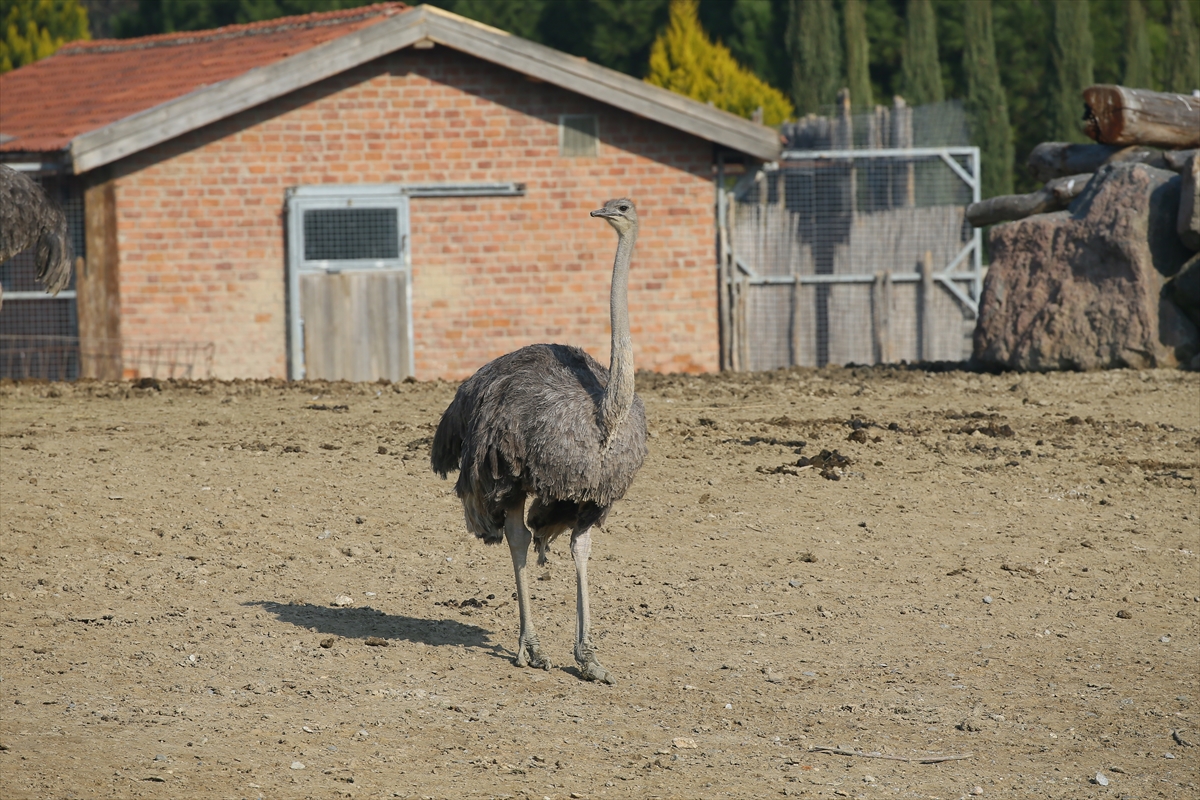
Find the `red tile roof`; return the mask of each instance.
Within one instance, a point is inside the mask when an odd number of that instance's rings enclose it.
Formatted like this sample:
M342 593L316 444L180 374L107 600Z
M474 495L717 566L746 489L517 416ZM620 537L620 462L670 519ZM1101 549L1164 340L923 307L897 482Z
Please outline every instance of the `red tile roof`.
M63 150L75 136L97 129L193 91L267 65L374 24L409 8L401 2L387 2L365 7L282 18L203 31L175 33L131 39L75 42L62 47L55 55L0 76L0 152L48 153Z

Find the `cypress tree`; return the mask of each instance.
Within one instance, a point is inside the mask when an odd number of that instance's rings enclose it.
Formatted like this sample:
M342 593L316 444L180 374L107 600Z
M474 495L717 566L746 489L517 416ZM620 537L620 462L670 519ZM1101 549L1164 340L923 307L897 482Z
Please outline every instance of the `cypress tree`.
M846 42L847 81L853 106L869 108L874 105L869 72L869 44L864 9L864 0L845 0L844 13L845 38Z
M709 39L698 18L698 0L671 0L668 25L658 36L652 46L646 82L748 118L760 107L763 111L763 122L768 125L778 125L792 116L792 108L783 93L767 84L749 70L737 63L728 48Z
M1083 101L1081 92L1093 83L1093 42L1090 30L1089 3L1076 0L1054 0L1052 67L1049 83L1050 96L1047 110L1048 136L1051 140L1080 142L1087 141L1082 132Z
M945 100L938 54L935 14L930 0L908 0L906 11L906 35L901 68L901 92L910 106L939 102Z
M982 197L989 197L1011 193L1013 185L1013 169L1014 149L1005 93L999 77L994 43L992 13L992 0L975 0L964 5L964 50L963 63L967 84L966 110L969 116L973 143L981 149Z
M1192 15L1190 4L1195 0L1170 0L1168 7L1169 15L1165 84L1164 88L1168 91L1186 93L1200 87L1200 47L1196 21Z
M1146 23L1146 15L1142 0L1127 0L1128 15L1125 33L1125 47L1124 70L1122 79L1123 85L1134 88L1152 88L1151 52Z
M792 63L792 93L797 114L816 113L824 105L833 104L842 83L841 67L842 59L840 30L833 0L790 0L786 42Z

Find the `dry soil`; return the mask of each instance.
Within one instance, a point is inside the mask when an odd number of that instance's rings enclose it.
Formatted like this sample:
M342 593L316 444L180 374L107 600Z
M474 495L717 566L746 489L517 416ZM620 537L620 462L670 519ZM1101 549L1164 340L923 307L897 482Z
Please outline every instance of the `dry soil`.
M595 540L591 570L596 647L617 685L582 683L573 667L574 569L560 540L550 568L535 570L535 618L555 668L542 672L513 666L517 619L508 549L482 545L466 533L452 488L428 470L429 436L456 386L447 382L382 385L260 383L0 384L0 593L0 792L4 797L81 798L648 798L891 797L1200 798L1198 694L1200 374L1169 371L1004 376L896 369L831 369L703 377L639 375L653 438L645 469Z

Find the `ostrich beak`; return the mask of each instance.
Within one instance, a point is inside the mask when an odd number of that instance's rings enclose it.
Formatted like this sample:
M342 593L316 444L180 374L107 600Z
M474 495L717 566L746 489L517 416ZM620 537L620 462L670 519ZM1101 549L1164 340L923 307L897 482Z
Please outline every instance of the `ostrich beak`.
M596 217L609 218L613 216L612 212L605 208L601 208L590 212L590 217Z

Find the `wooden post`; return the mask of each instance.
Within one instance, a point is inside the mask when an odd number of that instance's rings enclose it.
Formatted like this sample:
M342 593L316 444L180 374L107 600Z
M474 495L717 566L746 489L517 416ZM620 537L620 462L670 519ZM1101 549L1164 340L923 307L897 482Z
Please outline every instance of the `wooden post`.
M872 288L872 325L876 363L887 364L895 362L890 324L892 298L892 270L876 272Z
M934 326L933 299L934 282L933 275L933 260L931 251L926 251L921 263L920 333L921 361L928 362L933 360Z
M748 279L739 275L737 299L736 305L737 309L738 345L738 371L744 371L750 368L750 351L748 339L747 298Z
M104 175L97 175L84 191L85 215L86 259L77 259L76 266L77 309L81 360L81 377L105 380L121 380L123 371L120 326L119 263L115 184Z
M721 369L732 370L731 345L732 332L730 310L730 291L728 267L729 253L729 243L727 230L729 209L728 195L724 188L723 158L719 156L717 197L718 207L718 251L717 274L718 304L720 320L720 339Z
M895 96L892 117L892 146L897 149L908 149L914 146L913 138L912 111L901 96ZM900 167L901 173L899 186L895 187L897 195L894 199L894 204L910 207L915 206L915 168L912 160L908 159Z

